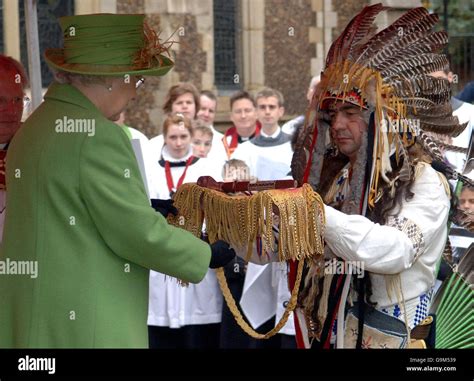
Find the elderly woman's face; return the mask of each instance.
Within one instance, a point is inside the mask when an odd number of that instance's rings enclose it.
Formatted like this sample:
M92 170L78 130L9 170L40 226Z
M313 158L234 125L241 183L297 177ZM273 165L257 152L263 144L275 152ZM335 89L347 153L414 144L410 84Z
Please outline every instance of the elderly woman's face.
M110 84L112 87L112 91L110 91L109 96L107 100L107 107L105 111L106 117L110 120L115 121L119 120L121 114L125 109L130 101L136 97L136 87L140 77L131 76L128 81L121 77L111 78Z

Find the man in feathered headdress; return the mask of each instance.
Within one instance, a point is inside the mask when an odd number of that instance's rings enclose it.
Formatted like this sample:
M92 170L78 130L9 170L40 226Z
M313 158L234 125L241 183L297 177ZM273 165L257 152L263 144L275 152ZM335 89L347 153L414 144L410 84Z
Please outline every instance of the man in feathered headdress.
M366 7L354 18L330 48L321 80L321 95L313 100L305 127L299 134L292 165L294 177L300 182L309 182L324 199L326 216L325 239L327 244L325 264L316 263L309 268L297 313L300 329L299 344L311 345L326 348L335 342L337 347L380 347L405 348L413 340L426 338L415 327L426 323L436 275L436 268L446 244L451 192L447 179L457 174L443 163L435 135L457 136L464 128L452 114L449 81L428 75L449 66L446 56L438 53L449 40L445 31L433 32L438 17L423 8L412 9L379 33L372 34L374 18L386 7L378 4Z

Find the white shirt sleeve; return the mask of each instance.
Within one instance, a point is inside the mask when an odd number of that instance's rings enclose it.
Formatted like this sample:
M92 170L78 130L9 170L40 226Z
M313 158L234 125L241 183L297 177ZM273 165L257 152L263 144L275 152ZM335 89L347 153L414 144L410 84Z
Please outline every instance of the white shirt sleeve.
M442 247L440 240L446 241L446 227L450 204L445 185L441 178L431 167L425 166L412 188L414 196L411 200L402 202L402 206L396 218L391 218L387 225L382 225L374 223L365 217L358 215L347 215L329 206L325 206L326 219L325 240L330 249L338 256L346 260L363 262L364 269L373 273L388 274L396 274L408 269L419 256L433 248Z

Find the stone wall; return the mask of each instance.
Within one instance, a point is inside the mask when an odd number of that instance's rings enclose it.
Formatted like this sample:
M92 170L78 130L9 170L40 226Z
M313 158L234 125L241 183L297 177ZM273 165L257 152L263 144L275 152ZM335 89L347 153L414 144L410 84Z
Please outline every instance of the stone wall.
M137 99L131 102L127 108L125 121L128 125L141 131L150 137L160 134L164 115L162 108L168 89L178 82L191 82L199 89L212 89L213 81L213 45L210 36L212 36L212 0L175 0L171 1L165 0L117 0L117 13L144 13L148 24L155 30L161 32L160 37L162 42L168 39L177 42L172 45L171 54L175 66L165 77L147 77L145 86L139 89Z
M312 8L311 0L288 1L284 0L266 0L265 5L264 52L264 63L265 85L280 90L285 98L286 114L300 114L304 112L306 105L306 93L309 82L312 76L311 69L311 59L316 55L316 45L310 41L310 28L316 25L316 16Z
M174 70L179 76L180 81L187 82L191 82L200 89L202 88L202 78L201 74L206 71L207 65L207 53L203 49L203 36L197 32L196 16L188 14L182 15L174 15L170 16L170 22L172 29L176 30L179 37L179 43L177 47L175 59L176 64Z
M370 1L362 0L332 0L332 5L333 9L337 11L337 24L333 30L332 39L334 40L340 35L347 25L352 18L364 8L364 6L369 5Z

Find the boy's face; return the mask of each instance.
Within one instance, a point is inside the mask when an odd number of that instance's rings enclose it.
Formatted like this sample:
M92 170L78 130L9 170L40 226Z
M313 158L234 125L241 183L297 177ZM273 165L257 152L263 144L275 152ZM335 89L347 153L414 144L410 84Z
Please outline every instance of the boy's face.
M206 158L208 154L212 147L212 137L208 134L206 134L201 131L195 130L192 137L193 155L201 158Z
M459 208L469 213L474 214L474 189L465 188L462 192L459 198Z
M216 101L213 100L204 95L201 95L200 100L200 109L197 114L197 118L203 121L208 126L213 124L215 119L216 107Z
M271 128L278 124L279 119L283 116L284 112L284 108L280 106L276 97L273 96L269 97L262 97L257 99L257 111L258 119L264 128Z

